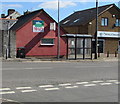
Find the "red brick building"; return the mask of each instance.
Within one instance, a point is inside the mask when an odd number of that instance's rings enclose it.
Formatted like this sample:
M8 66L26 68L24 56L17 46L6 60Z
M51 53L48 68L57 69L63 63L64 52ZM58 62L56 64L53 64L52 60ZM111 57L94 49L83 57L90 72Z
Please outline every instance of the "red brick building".
M52 18L42 9L35 11L27 13L26 13L18 18L18 20L15 25L10 29L15 32L16 42L16 52L18 52L17 50L18 48L22 48L25 49L25 55L28 56L41 57L46 56L53 57L57 56L58 44L58 31L57 26L58 28L56 21ZM64 37L60 37L60 55L62 56L66 56L66 50L67 45L66 42L66 38ZM61 27L60 32L60 36L64 34L65 32Z

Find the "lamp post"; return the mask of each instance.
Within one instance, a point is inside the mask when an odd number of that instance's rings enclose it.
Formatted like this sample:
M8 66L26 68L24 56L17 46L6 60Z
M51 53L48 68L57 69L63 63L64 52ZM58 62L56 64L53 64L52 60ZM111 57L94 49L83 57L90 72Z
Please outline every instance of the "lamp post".
M61 58L60 57L60 29L59 16L59 0L58 1L58 40L57 53L57 59Z
M97 44L98 44L97 31L98 33L98 0L96 0L96 24L95 37L95 57L93 58L97 59L98 48Z

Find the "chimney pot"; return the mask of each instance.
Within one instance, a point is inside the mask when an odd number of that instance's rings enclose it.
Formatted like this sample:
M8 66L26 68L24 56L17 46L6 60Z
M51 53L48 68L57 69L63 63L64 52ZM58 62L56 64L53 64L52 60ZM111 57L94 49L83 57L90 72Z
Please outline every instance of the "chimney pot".
M15 9L8 9L8 16L16 11L15 10Z
M24 11L24 15L26 15L30 13L31 13L31 12L27 10L25 13Z
M4 18L5 16L5 14L1 14L1 18Z

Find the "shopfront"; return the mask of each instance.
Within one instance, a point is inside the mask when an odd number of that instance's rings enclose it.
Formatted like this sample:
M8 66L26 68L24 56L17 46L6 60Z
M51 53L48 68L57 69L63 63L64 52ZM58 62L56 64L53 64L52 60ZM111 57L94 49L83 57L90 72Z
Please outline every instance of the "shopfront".
M115 54L116 53L120 43L119 41L120 39L120 32L116 32L104 31L98 31L98 51L99 53L103 53L108 54L106 53Z

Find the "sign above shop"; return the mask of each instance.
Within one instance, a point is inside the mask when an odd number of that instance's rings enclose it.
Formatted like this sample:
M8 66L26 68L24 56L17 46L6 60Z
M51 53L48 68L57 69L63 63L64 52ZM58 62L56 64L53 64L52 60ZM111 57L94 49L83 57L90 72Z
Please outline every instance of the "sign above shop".
M98 31L98 37L102 37L115 38L120 38L120 32L114 32L102 31Z
M38 20L33 20L33 32L44 32L44 21Z

